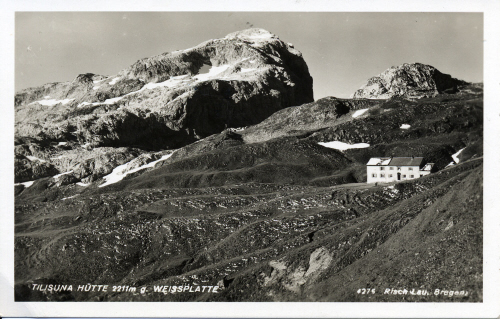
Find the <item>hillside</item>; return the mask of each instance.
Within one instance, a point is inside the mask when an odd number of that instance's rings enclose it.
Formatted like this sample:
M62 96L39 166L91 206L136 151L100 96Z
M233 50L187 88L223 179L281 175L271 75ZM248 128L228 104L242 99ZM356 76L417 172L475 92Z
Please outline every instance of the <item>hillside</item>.
M481 301L482 275L481 256L482 234L482 159L476 159L414 181L385 186L342 185L334 187L281 186L274 184L248 184L221 187L168 189L145 189L127 192L112 192L99 195L79 196L70 200L18 205L16 216L16 300L168 300L177 301L200 300L239 301L315 301ZM84 293L44 294L27 289L22 283L109 283L139 287L149 287L148 294L114 293ZM374 295L365 297L356 293L359 288L375 288L379 290L388 287L426 289L433 291L438 288L470 291L467 298L399 296ZM152 292L153 285L222 285L218 295L191 293L165 294Z
M365 301L482 302L482 243L483 103L482 84L463 84L458 91L440 92L429 97L407 97L339 99L332 97L282 108L255 123L225 128L176 147L148 149L138 145L82 146L73 140L56 144L18 136L19 142L16 146L16 179L15 218L15 276L17 301L330 301L340 302ZM434 173L412 181L384 184L366 184L366 163L371 156L421 156L437 165ZM125 286L118 291L33 291L33 284L87 285ZM141 80L148 76L161 82L161 73L143 73L139 64L119 74ZM389 289L421 291L419 294L396 295L384 292ZM211 287L217 293L196 291L201 286ZM171 292L174 287L188 287L186 292ZM433 294L437 288L448 293ZM448 291L458 291L452 297Z

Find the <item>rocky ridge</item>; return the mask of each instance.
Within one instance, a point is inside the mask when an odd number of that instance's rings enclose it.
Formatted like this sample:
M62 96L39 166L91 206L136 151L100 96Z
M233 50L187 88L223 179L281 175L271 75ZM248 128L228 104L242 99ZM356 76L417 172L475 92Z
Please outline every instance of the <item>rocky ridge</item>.
M435 168L439 170L457 162L456 157L463 161L482 155L482 92L478 86L467 87L469 93L457 94L443 94L439 97L409 101L403 99L373 100L325 98L299 107L291 107L280 111L257 125L233 129L228 129L173 151L149 152L131 148L99 148L87 150L66 150L64 155L51 155L52 161L64 175L67 185L58 188L59 177L46 173L48 177L35 181L33 185L18 185L19 201L37 201L58 200L76 195L147 188L200 187L231 185L242 183L268 183L325 186L366 181L366 163L370 157L383 156L410 156L418 154L435 164ZM72 147L65 145L56 148Z
M48 84L40 87L28 89L16 94L16 132L18 136L44 140L60 141L77 140L81 143L89 143L95 146L139 146L145 148L166 148L179 147L227 128L256 124L279 109L312 101L312 79L300 52L265 30L251 29L231 34L221 39L210 40L190 49L172 52L140 60L113 76L107 77L91 74L80 74L72 82Z
M71 82L47 84L39 87L27 89L15 94L16 154L19 158L16 168L16 182L23 182L51 175L55 172L63 173L75 168L53 160L90 150L108 154L113 158L117 147L133 148L139 152L178 148L228 128L246 126L258 123L276 111L286 107L303 104L313 100L312 79L300 52L291 45L283 42L276 36L262 29L250 29L229 34L225 38L210 40L190 49L171 52L140 60L113 76L108 77L89 73L79 75ZM33 163L29 158L40 158L45 164ZM118 159L115 166L125 163ZM90 175L80 174L79 179ZM109 168L102 173L110 173Z
M434 67L420 63L405 63L399 66L394 66L386 70L377 76L370 78L367 83L355 92L352 97L356 99L362 98L371 99L388 99L392 97L400 97L410 99L416 99L426 97L433 97L443 93L454 93L458 92L460 88L468 83L464 81L456 79L447 74L442 73Z

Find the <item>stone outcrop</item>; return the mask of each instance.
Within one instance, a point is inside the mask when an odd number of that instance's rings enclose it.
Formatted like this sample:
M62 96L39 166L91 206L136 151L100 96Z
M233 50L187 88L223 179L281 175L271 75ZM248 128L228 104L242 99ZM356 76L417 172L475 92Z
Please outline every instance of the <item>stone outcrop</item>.
M341 99L333 97L327 97L296 107L283 109L275 113L260 123L245 130L243 139L249 143L265 141L276 137L298 134L311 130L317 130L328 127L335 126L339 120L339 118L360 109L367 109L375 106L381 103L380 101L361 99Z
M469 83L456 79L447 74L444 74L432 66L419 63L414 63L410 64L406 63L399 66L389 68L377 76L370 78L366 84L359 89L353 94L353 98L384 99L388 99L392 97L400 97L409 99L413 99L427 97L433 97L442 93L455 93L459 91L460 87Z

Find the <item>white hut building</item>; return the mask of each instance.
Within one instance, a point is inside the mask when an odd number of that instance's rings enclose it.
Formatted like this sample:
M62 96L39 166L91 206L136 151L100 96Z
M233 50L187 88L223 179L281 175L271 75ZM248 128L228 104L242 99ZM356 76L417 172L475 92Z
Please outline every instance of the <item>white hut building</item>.
M367 183L401 181L415 179L430 174L435 163L430 163L424 164L424 157L411 157L389 157L371 158L366 165L367 165Z

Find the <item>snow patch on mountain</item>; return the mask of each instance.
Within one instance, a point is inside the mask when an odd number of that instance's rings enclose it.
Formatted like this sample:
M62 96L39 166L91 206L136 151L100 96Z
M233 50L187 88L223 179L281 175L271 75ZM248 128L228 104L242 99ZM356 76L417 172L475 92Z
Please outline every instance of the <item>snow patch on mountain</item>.
M58 174L58 175L53 176L54 179L57 179L61 176L73 173L73 170L66 172Z
M34 181L27 181L29 182L16 183L15 186L22 185L24 185L25 188L27 188L33 185Z
M279 38L275 35L266 30L257 28L252 28L254 29L249 29L232 33L226 36L224 39L236 39L246 43L255 48L260 48L272 42L279 41ZM293 50L293 45L288 47Z
M65 105L69 103L75 99L73 98L71 99L57 100L53 99L49 99L41 100L30 103L30 104L37 103L38 103L45 106L53 106L58 104L62 104Z
M357 118L358 117L365 113L368 109L360 109L362 110L357 110L352 116L353 118Z
M77 108L79 108L89 105L94 105L94 103L87 102L84 102L80 103L78 106L77 104Z
M186 75L173 76L169 79L165 81L157 83L152 82L145 85L140 89L123 95L121 96L108 99L102 102L96 102L92 103L88 102L84 102L80 103L77 107L79 108L90 105L92 106L103 105L110 105L114 104L124 98L124 97L139 93L145 90L153 90L157 88L165 87L172 88L180 87L181 85L185 84L185 82L190 80L189 75L185 74Z
M170 88L178 86L184 82L190 80L186 77L188 77L187 73L186 75L184 75L172 77L170 79L163 82L155 83L149 83L144 86L144 87L137 91L132 92L126 95L133 94L134 94L147 89L154 89L160 87L168 87Z
M251 72L257 70L257 68L241 68L241 72L240 70L241 73Z
M77 182L76 184L83 187L87 187L88 186L92 184L90 183Z
M168 104L173 103L173 102L178 100L189 96L191 94L189 93L191 92L187 91L183 93L167 103Z
M32 156L25 156L31 161L38 161L42 163L46 162L45 160Z
M250 29L242 31L235 32L227 35L225 39L239 38L237 39L252 41L268 41L276 37L275 36L275 35L264 29L256 28L252 29Z
M110 105L114 104L124 98L125 94L124 96L117 97L105 100L104 102L100 103L101 104Z
M246 39L255 40L265 40L272 39L274 35L269 32L265 32L267 33L254 34L247 36Z
M350 144L338 141L332 141L330 142L319 142L318 144L325 147L330 148L336 149L342 151L350 149L362 148L366 148L371 146L367 143L362 143Z
M458 157L460 154L465 148L460 149L459 151L452 155L452 157L454 161L454 162L458 164L460 160Z
M138 167L128 171L129 164L134 160L131 161L116 167L110 174L104 176L105 182L98 187L103 187L120 181L129 174L139 171L143 169L150 168L154 167L158 162L163 161L169 158L173 153L169 153L171 154L164 155L159 159Z
M225 64L226 65L216 66L212 66L209 71L208 73L200 74L197 75L193 77L199 81L205 81L211 78L216 76L221 73L227 70L231 65Z

